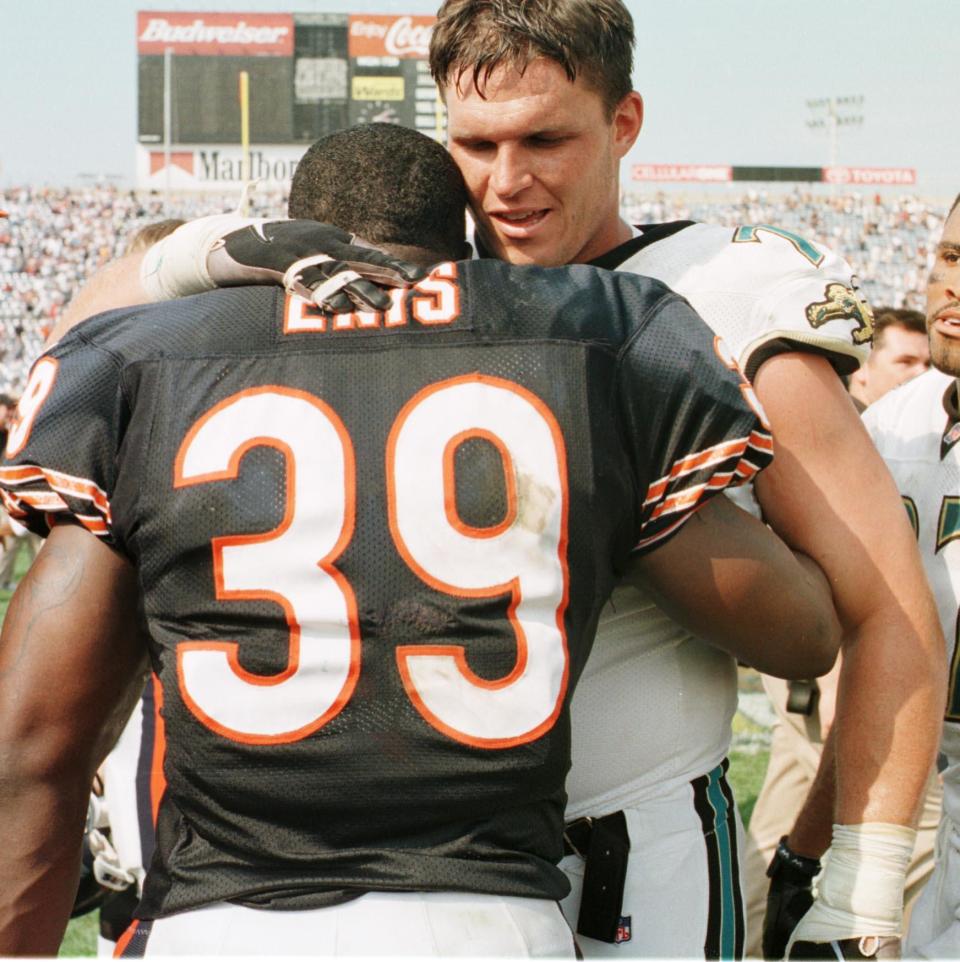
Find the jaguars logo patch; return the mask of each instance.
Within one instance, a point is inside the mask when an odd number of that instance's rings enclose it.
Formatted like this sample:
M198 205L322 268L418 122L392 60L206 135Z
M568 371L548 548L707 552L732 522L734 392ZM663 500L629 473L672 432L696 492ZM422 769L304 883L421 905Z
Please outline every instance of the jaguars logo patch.
M827 284L825 292L825 300L808 305L805 316L812 327L819 328L829 321L848 318L858 321L858 326L852 333L853 342L858 345L870 342L873 336L874 319L872 311L867 303L859 294L856 287L848 287L840 283L835 282Z

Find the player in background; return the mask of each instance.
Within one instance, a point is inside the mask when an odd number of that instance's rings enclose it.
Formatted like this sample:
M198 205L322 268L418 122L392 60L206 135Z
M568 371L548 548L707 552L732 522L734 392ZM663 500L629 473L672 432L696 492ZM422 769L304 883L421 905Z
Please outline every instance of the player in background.
M764 782L751 814L744 865L748 925L746 957L761 957L761 939L769 885L767 871L781 839L788 834L816 777L823 746L834 718L837 684L843 663L840 658L830 672L822 678L792 681L761 675L763 686L777 715ZM848 380L848 389L861 411L888 391L930 368L926 319L920 311L880 307L875 310L874 332L868 359ZM935 837L941 814L942 788L936 771L932 769L924 796L904 891L904 929L908 926L911 909L933 871Z
M573 942L556 904L567 884L559 871L568 697L583 664L603 598L632 548L648 558L637 568L657 591L738 654L790 672L832 658L838 630L821 573L715 494L766 464L770 444L746 383L687 305L657 282L582 268L544 272L486 261L439 265L420 285L395 295L388 310L334 317L277 290L248 288L97 316L63 338L36 363L0 476L6 503L36 529L55 523L40 558L15 596L0 641L0 811L12 831L0 857L6 883L0 906L0 952L53 954L76 886L76 856L91 774L141 682L140 591L154 668L163 683L168 749L156 852L124 954L227 953L573 955ZM462 250L463 198L456 169L442 148L411 130L348 132L340 155L319 149L317 178L341 196L401 198L386 224L378 215L366 227L430 261Z
M893 475L917 537L927 573L935 595L944 634L948 640L947 655L951 669L941 745L947 764L943 774L943 811L936 849L934 874L914 907L904 947L905 958L955 958L960 956L960 840L957 827L960 822L960 698L958 692L957 610L960 603L960 460L960 406L957 379L960 375L960 196L954 202L945 225L928 282L926 318L933 369L885 396L864 413L864 422ZM863 898L871 897L871 879L863 879Z
M895 387L929 369L930 361L925 319L921 312L907 309L879 308L875 312L874 333L870 352L865 363L849 377L848 389L861 411Z
M516 264L588 263L656 277L683 295L729 346L753 382L776 432L778 457L753 487L766 519L787 542L812 555L827 572L846 633L836 730L839 778L833 844L870 874L885 865L889 848L904 865L912 848L914 819L934 756L945 687L942 636L913 535L893 485L859 421L838 375L854 371L870 340L870 315L843 260L823 247L769 225L744 225L734 230L701 224L629 225L619 216L619 166L642 127L643 101L631 87L633 23L620 0L448 0L440 8L431 41L431 67L447 107L449 148L464 175L483 251ZM580 941L585 954L733 957L743 952L743 910L738 867L738 829L723 771L737 695L734 660L690 639L644 597L625 588L608 611L573 705L574 763L568 783L576 852L565 863L577 894L566 905L570 920L593 939ZM828 887L797 935L814 942L899 932L902 875L888 875L882 910L864 915L849 886ZM592 857L591 827L608 818L595 849L602 853L628 833L630 850L622 903L610 896L620 875ZM790 835L791 850L818 857L831 842L830 823Z

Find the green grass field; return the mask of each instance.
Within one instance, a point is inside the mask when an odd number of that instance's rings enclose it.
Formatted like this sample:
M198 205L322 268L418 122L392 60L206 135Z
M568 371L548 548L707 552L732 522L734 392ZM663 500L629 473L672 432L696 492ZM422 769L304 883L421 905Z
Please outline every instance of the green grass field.
M748 822L766 771L767 752L750 753L733 751L730 757L731 762L729 775L745 824ZM59 953L60 957L86 957L96 955L97 913L93 912L73 920L69 924ZM11 592L0 590L0 624L5 614ZM751 723L738 716L734 728L750 727ZM26 566L22 561L18 568Z

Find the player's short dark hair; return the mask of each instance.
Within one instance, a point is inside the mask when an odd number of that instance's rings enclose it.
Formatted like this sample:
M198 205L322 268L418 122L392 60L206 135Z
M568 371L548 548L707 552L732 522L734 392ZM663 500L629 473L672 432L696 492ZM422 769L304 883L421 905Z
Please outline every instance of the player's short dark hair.
M412 129L393 124L373 123L358 125L324 137L313 144L298 164L292 182L288 206L288 216L322 221L347 230L374 244L417 248L434 253L432 261L464 257L465 245L467 191L460 171L443 145Z
M882 344L886 331L891 327L901 327L912 332L927 335L926 319L923 313L909 309L898 309L887 307L874 308L874 321L872 347L877 348Z
M16 407L17 401L13 397L5 393L0 393L0 406L4 406L10 408Z
M602 98L608 117L632 88L634 29L632 18L622 0L445 0L438 12L430 43L430 70L441 91L449 82L460 84L466 77L481 96L492 71L501 66L515 66L522 74L532 61L543 56L561 66L572 83L580 75Z

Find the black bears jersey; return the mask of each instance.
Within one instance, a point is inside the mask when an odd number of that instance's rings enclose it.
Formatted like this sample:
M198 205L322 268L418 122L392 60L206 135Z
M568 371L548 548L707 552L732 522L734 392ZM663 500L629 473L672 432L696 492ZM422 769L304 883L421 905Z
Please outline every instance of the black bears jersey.
M475 891L558 899L568 890L559 861L569 751L568 698L587 657L598 614L627 555L662 543L707 498L754 475L771 457L771 441L749 388L728 353L683 300L658 282L583 266L549 270L479 261L439 266L384 313L327 316L273 288L235 289L97 316L76 328L35 364L0 471L4 502L14 516L43 533L52 515L65 514L130 558L139 572L155 670L162 682L167 749L157 845L139 915L149 918L221 900L285 908L328 905L371 889Z

